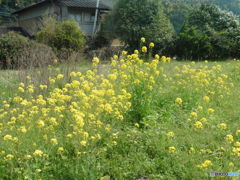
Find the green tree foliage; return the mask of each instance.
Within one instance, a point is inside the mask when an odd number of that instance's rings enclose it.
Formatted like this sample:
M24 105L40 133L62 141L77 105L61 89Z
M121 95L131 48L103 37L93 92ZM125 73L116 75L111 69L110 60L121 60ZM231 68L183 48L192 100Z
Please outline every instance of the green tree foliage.
M179 1L167 0L161 0L163 1L164 11L167 15L171 22L174 28L177 33L181 30L183 23L186 17L188 16L189 12L190 11L192 10L192 6L184 2Z
M163 2L164 8L165 13L167 14L173 25L176 32L180 32L181 29L183 25L185 19L192 10L200 7L202 5L200 4L212 5L216 5L222 9L224 10L231 11L237 15L240 15L240 1L238 0L160 0Z
M27 6L32 5L32 4L40 2L42 0L1 0L0 3L0 8L5 8L10 10L13 11L18 9L23 8Z
M105 24L105 30L113 32L113 34L124 42L129 45L130 49L134 47L134 48L138 47L140 38L145 37L149 41L155 42L160 47L163 49L166 44L171 41L173 33L173 29L169 21L161 9L159 2L155 1L145 0L119 0L115 7L106 19Z
M236 14L240 14L240 1L238 0L162 0L163 2L171 4L186 4L190 6L198 6L202 4L211 5L215 5L221 8L221 9L231 11Z
M37 34L37 40L42 43L46 44L53 48L57 50L66 49L78 51L82 49L84 49L83 48L85 44L85 38L83 33L80 29L78 24L75 21L71 20L65 21L59 24L58 24L54 18L49 18L44 21L43 26L39 32Z
M66 48L68 49L72 49L77 51L82 49L84 46L85 42L85 38L83 33L80 29L78 24L74 21L70 20L69 21L65 21L57 25L55 33L53 40L53 46L57 48L58 49Z
M190 59L218 58L231 57L239 57L239 50L240 40L239 42L240 35L239 22L233 14L229 12L220 10L218 7L211 5L203 5L197 9L192 11L188 17L180 33L176 44L177 44L176 52L178 56L183 58Z
M214 4L220 7L221 9L231 11L236 14L239 15L240 15L240 1L238 0L209 0L210 5L211 4Z

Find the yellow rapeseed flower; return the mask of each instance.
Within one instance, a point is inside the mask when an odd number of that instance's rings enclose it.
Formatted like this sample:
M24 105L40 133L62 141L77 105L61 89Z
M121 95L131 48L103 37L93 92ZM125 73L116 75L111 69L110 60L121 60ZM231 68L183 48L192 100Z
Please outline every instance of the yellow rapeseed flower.
M227 129L227 124L226 123L222 123L219 125L220 129L225 130Z
M113 58L113 60L117 60L119 58L118 55L114 55Z
M236 130L236 135L239 136L240 134L240 130Z
M27 132L27 130L25 126L21 126L19 129L20 132L25 133Z
M72 134L67 134L66 137L71 139L73 136Z
M82 141L81 140L80 145L85 146L87 145L87 142L86 141Z
M172 146L168 148L168 151L171 153L175 153L176 152L176 148L173 146Z
M145 46L142 47L142 52L145 53L147 53L147 47Z
M8 140L13 140L13 137L10 135L5 135L3 138L3 140L7 141Z
M190 148L189 152L190 154L195 152L195 148L191 147Z
M32 88L28 88L28 92L31 93L35 92L34 91L34 89Z
M157 53L155 56L155 59L159 60L160 58L160 57Z
M201 111L202 109L203 111L203 107L202 106L198 106L197 109Z
M138 128L140 127L138 123L135 123L134 126Z
M181 98L176 98L175 102L179 104L180 105L181 105L183 101L182 100Z
M49 78L49 80L50 84L54 84L55 83L55 79L51 78Z
M61 79L65 76L62 74L58 74L57 77L57 79Z
M115 74L109 74L108 77L109 79L115 81L117 79L117 75Z
M99 58L95 57L92 59L92 61L94 64L98 64L100 62Z
M171 58L169 57L167 57L166 60L166 62L171 62Z
M166 56L162 56L161 61L165 63L166 61L167 63L167 59Z
M203 99L205 102L209 102L210 100L211 99L207 96L204 96Z
M25 85L22 81L19 85L19 86L24 87Z
M142 37L141 40L141 42L145 43L145 41L146 41L144 37Z
M19 87L18 90L19 91L23 93L24 93L25 90L23 89L25 88Z
M208 120L207 119L203 117L203 118L200 119L201 122L207 122Z
M58 59L54 59L53 61L56 65L58 63Z
M153 48L154 47L154 43L152 41L149 45L150 48Z
M36 173L40 173L42 170L38 168L38 169L35 170Z
M6 157L7 160L11 160L15 157L11 154L8 154Z
M36 150L33 152L33 156L38 157L42 157L43 156L43 152L40 150Z
M128 54L128 52L126 51L122 51L122 55L124 56Z
M32 156L30 155L26 155L24 156L26 160L27 158L28 160L32 158Z
M239 147L240 147L240 142L238 141L234 143L234 146Z
M58 153L64 152L64 148L63 147L59 147L57 151L60 152Z
M76 77L77 76L76 72L71 72L70 75L70 77Z
M45 125L44 121L40 120L38 121L36 122L38 123L36 123L39 128L41 128L45 126Z
M193 118L197 118L198 116L199 115L195 112L191 112L190 117Z
M47 89L47 85L39 85L39 88L43 90L43 89Z
M84 122L83 117L79 115L78 115L76 116L75 117L76 123L79 127L83 127L85 123Z
M57 139L56 138L52 138L50 141L53 145L57 145L58 143Z
M196 121L194 125L197 129L202 129L203 128L203 124L199 121Z
M202 168L206 168L213 165L213 163L209 160L205 160L202 164L197 166L197 167Z
M134 50L134 54L139 54L139 51L138 50Z
M117 142L116 141L112 141L112 144L116 146L117 144Z
M73 88L76 88L80 86L80 82L76 80L73 80L71 84Z
M225 136L225 139L230 142L233 142L234 140L233 136L230 134L229 134Z
M229 162L228 166L233 167L234 167L234 163L233 162Z
M211 114L215 112L215 110L211 108L209 108L208 111L209 114Z
M167 136L170 137L174 137L174 132L171 131L167 133Z

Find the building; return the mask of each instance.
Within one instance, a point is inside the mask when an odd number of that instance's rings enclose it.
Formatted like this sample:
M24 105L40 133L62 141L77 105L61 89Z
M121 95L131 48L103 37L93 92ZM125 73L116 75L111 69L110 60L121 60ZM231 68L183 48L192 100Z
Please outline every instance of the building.
M110 10L112 8L107 4L111 5L110 0L100 0L98 8L97 8L97 0L43 0L43 1L22 9L16 11L12 13L17 19L18 26L26 30L29 34L34 35L39 29L42 25L44 18L51 16L55 16L59 22L66 20L73 19L78 22L81 29L85 34L86 36L90 36L100 28L100 18L102 14ZM96 27L94 30L94 24L96 9L98 9L98 14L96 23Z
M0 24L7 23L9 23L13 21L13 17L12 19L11 14L8 10L9 9L4 8L0 8Z

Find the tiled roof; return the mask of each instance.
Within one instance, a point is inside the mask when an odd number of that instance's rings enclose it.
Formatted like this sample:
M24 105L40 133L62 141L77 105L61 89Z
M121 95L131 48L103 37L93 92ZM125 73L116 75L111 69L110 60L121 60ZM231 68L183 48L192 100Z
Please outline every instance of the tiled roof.
M50 1L50 2L63 4L64 5L68 7L72 7L85 8L94 8L95 10L96 6L97 0L51 0L53 1L49 0L44 0L40 2L30 6L23 8L12 13L13 14L17 14L21 12L31 8L34 7L39 6L39 5ZM102 0L100 0L99 7L99 9L106 10L110 10L111 8L103 3L100 1Z
M17 14L23 11L30 9L34 7L36 7L49 1L50 0L44 0L38 3L36 3L30 6L28 6L24 8L22 8L12 13L13 14Z
M66 6L71 7L91 8L96 8L96 6L97 0L63 0L60 2ZM99 9L103 9L108 10L111 8L100 1L99 5Z

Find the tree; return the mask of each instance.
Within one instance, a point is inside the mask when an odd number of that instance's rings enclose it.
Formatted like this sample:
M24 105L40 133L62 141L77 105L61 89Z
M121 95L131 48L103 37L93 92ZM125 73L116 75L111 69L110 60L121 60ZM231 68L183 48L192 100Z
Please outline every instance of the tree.
M185 3L178 1L174 2L170 0L163 0L164 10L164 11L167 15L171 22L174 28L175 32L179 33L182 27L185 20L189 13L193 8L192 6L186 3Z
M239 46L240 28L238 18L230 12L224 11L215 6L211 5L201 5L201 7L196 10L192 11L185 22L183 27L179 34L179 37L176 44L176 53L179 57L186 58L196 59L213 58L239 57Z
M166 47L166 43L172 40L173 30L172 26L160 7L161 7L159 2L150 0L119 0L116 5L113 9L111 13L105 18L105 30L113 32L113 37L117 37L128 45L131 49L139 47L139 41L141 37L145 37L149 42L154 42L160 46L162 50Z
M167 14L173 25L176 32L179 33L183 25L186 18L193 9L196 9L200 7L202 5L200 4L210 5L214 5L219 7L223 10L231 11L237 15L240 15L240 1L238 0L160 0L163 2L164 8L165 13Z
M11 11L12 11L22 8L26 7L35 3L37 3L41 1L42 0L0 0L0 8L5 8Z

